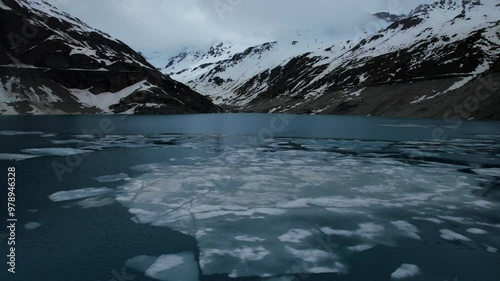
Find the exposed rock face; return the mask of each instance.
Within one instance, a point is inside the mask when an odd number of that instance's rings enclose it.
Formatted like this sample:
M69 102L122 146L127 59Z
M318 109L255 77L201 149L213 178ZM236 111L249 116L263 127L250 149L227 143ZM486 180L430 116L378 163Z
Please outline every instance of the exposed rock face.
M391 23L397 21L401 20L405 18L405 15L397 15L386 12L378 12L380 13L376 13L373 15L380 19L384 20Z
M490 119L500 119L500 88L498 82L500 59L500 6L496 0L442 0L433 4L420 6L405 16L397 16L386 13L375 14L377 18L387 20L387 27L368 36L359 42L349 41L332 42L328 47L318 41L273 42L253 47L230 58L218 61L188 74L184 73L172 77L186 83L199 92L210 95L215 103L232 107L242 111L257 112L276 112L319 114L354 114L408 117L422 117L445 118L449 115L459 115L463 118ZM479 100L479 106L468 105L473 100ZM463 111L462 107L468 107L466 115ZM481 99L475 93L482 92Z
M129 113L195 113L218 112L220 108L182 83L175 81L158 71L139 54L120 41L87 25L41 0L0 0L0 30L5 36L0 37L0 114L24 114Z

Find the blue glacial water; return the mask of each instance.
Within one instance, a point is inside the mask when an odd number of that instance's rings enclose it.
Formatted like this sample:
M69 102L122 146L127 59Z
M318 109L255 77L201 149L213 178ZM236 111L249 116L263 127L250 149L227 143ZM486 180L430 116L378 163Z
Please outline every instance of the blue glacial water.
M16 275L7 272L7 229L0 228L1 261L0 280L64 281L157 280L179 281L204 280L367 280L446 280L497 281L500 275L500 122L473 122L453 123L435 120L390 119L366 117L222 114L216 115L152 116L0 116L0 178L5 179L8 167L16 167ZM6 185L3 179L1 221L6 222Z

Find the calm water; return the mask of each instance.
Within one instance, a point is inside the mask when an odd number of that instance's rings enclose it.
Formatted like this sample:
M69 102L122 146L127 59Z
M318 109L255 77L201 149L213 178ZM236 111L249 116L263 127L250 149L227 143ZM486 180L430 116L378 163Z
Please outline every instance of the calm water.
M465 122L460 124L433 120L407 120L360 117L222 114L217 115L165 116L104 116L0 117L0 176L5 179L7 167L15 165L17 182L16 275L8 274L6 262L7 233L5 227L0 230L1 262L0 280L44 281L91 280L170 280L390 280L391 276L424 281L463 280L498 280L500 259L500 122ZM1 221L6 222L6 185L3 185Z

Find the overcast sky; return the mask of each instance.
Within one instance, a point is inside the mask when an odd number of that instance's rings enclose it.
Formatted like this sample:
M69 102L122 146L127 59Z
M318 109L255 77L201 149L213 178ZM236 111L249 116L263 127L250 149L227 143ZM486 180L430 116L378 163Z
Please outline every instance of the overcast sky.
M406 13L420 4L433 2L433 0L50 0L50 2L94 27L104 31L126 43L136 50L150 51L154 50L175 53L186 47L205 49L218 42L227 40L246 44L259 43L275 39L281 35L294 30L310 30L330 36L342 37L351 36L361 30L373 28L374 23L371 12L386 11L397 14Z

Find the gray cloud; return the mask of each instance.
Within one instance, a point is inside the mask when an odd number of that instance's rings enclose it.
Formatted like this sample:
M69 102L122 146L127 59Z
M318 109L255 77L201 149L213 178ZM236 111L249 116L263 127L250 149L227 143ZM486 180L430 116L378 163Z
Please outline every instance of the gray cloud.
M295 30L308 30L330 36L345 37L370 27L373 20L371 13L381 11L388 11L392 13L405 13L421 3L433 1L398 0L289 0L133 0L49 0L55 5L67 12L81 19L90 25L104 31L121 40L138 50L158 50L174 53L185 47L205 49L217 42L226 40L245 43L258 43L274 39Z

